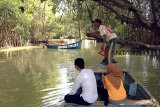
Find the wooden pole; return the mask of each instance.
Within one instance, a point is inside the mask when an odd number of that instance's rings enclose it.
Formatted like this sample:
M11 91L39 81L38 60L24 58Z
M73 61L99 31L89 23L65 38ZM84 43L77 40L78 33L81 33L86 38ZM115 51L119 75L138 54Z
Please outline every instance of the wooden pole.
M42 19L43 17L42 22L42 38L44 36L45 32L45 11L46 5L46 1L44 1L44 5L43 12L42 16L43 14Z
M78 31L80 39L81 41L81 34L80 21L80 0L76 0L78 1L78 13L77 18L78 16L77 20L78 18Z

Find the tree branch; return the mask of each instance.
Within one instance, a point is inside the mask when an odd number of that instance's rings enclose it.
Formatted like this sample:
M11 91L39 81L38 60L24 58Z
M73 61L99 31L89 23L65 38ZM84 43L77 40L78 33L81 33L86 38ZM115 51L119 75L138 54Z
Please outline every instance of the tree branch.
M145 17L143 16L141 11L137 10L135 6L131 3L126 2L128 1L122 0L107 0L103 1L99 0L93 0L100 4L111 10L113 12L114 12L117 17L121 20L127 23L133 24L137 24L142 26L148 29L152 29L152 23L149 23ZM120 14L119 12L114 9L112 8L114 7L108 6L109 2L113 4L115 4L113 5L124 10L128 10L126 11L131 12L129 11L133 12L134 16L135 16L134 18L130 18ZM137 21L136 23L134 22ZM137 19L134 19L135 18Z
M115 14L117 18L123 22L124 22L135 25L141 26L147 29L148 29L153 32L157 35L159 35L160 29L160 23L158 19L156 19L156 24L155 22L155 18L154 20L150 22L143 14L142 11L138 10L138 8L133 5L137 2L131 2L128 0L91 0L94 1L105 7ZM119 12L121 11L116 10L115 7L119 9L122 9L125 13L126 14L128 12L132 12L133 14L133 16L132 17L126 16L121 13ZM151 0L152 3L151 6L154 2L154 6L156 2L157 4L157 0ZM152 10L156 13L153 13L154 14L157 16L158 14L159 16L158 12L155 12L155 10ZM84 1L88 1L86 0L81 0ZM160 5L159 3L158 6Z
M160 45L152 45L146 44L142 42L138 41L134 41L122 40L118 40L117 43L119 44L123 47L128 46L137 48L141 48L144 49L142 48L147 49L156 49L160 50ZM96 39L97 40L102 42L103 40L103 38L102 37L98 35L94 36L90 35L87 35L88 37L92 37Z
M135 24L135 22L134 18L130 18L126 16L122 15L124 14L119 14L121 13L117 11L112 7L114 6L109 6L108 4L100 2L100 4L104 6L114 13L117 17L117 18L123 22L130 23L131 24Z

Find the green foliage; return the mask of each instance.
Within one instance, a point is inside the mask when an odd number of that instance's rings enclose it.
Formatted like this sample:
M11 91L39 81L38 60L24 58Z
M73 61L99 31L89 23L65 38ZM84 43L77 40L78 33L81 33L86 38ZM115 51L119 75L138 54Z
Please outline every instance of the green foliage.
M52 13L55 14L56 14L59 4L59 0L51 0L51 3L50 3L52 7Z
M23 37L25 37L29 35L29 31L27 29L29 28L30 24L30 18L24 14L21 14L21 13L18 7L19 7L19 4L16 2L11 2L8 0L2 0L0 3L0 8L1 16L4 21L7 20L9 20L4 16L8 16L7 18L9 18L10 22L5 22L11 24L11 25L15 25L10 29L7 30L14 31L19 34ZM3 27L5 27L4 25Z
M60 34L64 36L75 36L79 35L79 31L78 29L79 25L78 23L78 19L79 17L81 32L81 36L85 36L85 33L89 31L92 25L91 20L98 18L102 19L105 22L107 19L107 25L117 32L118 34L123 35L122 33L124 28L122 24L117 20L116 20L114 15L110 12L101 6L100 6L95 2L89 0L84 3L80 4L80 6L77 5L77 1L75 0L70 0L66 1L60 0L12 0L14 1L8 0L1 0L0 3L0 16L2 20L5 20L5 14L9 15L9 17L11 21L9 23L13 24L12 28L10 30L15 32L18 34L25 40L29 39L33 37L42 38L49 35L50 36L55 36L56 34ZM21 9L22 6L24 10L22 13L22 8ZM90 12L90 15L87 13Z
M0 11L1 15L6 14L7 14L14 19L17 19L19 16L19 12L18 8L15 8L19 5L15 2L11 2L10 0L1 0L0 3Z

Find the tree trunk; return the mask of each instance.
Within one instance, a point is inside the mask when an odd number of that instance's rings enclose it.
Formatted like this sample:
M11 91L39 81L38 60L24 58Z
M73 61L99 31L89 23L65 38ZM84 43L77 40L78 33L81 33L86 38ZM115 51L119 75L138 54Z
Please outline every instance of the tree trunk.
M116 42L120 45L122 46L120 47L130 46L131 47L145 49L155 49L160 50L160 45L154 45L146 44L142 42L133 41L129 40L131 41L127 40L119 40ZM99 35L94 36L90 35L86 35L89 37L92 37L96 39L98 41L102 42L103 40L103 38Z

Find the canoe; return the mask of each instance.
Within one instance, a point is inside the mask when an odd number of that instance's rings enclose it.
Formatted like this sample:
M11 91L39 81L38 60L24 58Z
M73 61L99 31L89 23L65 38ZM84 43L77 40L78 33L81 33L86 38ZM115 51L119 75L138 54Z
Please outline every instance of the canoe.
M108 106L104 106L103 100L102 102L100 99L99 97L98 100L93 104L89 106L78 105L69 103L65 104L65 107L160 107L159 103L158 102L145 87L141 84L128 72L124 72L124 86L126 90L127 94L128 95L130 91L131 90L135 90L135 96L133 96L127 97L126 101L118 105L109 104ZM106 67L102 65L98 66L93 68L97 82L97 89L102 88L102 81L101 79ZM133 87L133 84L136 84L136 87ZM136 89L133 89L134 88Z
M80 49L81 48L82 40L79 41L74 43L63 45L59 45L49 44L45 44L46 47L50 49Z

